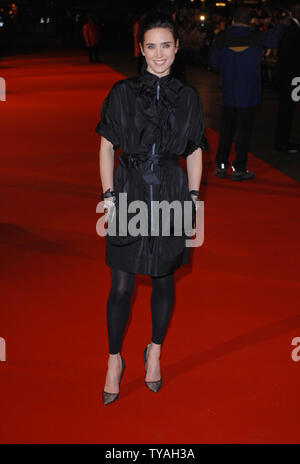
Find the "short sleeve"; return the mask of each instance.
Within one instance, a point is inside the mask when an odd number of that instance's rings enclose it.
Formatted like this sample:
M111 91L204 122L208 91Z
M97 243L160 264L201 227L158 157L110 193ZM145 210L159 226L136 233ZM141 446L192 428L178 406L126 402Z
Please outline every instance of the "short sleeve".
M113 86L109 93L103 102L101 109L100 116L100 121L95 128L96 132L104 137L112 143L112 144L115 151L120 145L120 137L119 126L117 117L118 113L118 104L116 96L116 90Z
M200 148L203 150L207 149L207 141L205 135L205 127L203 117L202 105L200 97L196 91L194 100L194 104L191 106L190 125L188 133L188 137L186 146L185 150L181 156L185 159L191 154L198 148Z

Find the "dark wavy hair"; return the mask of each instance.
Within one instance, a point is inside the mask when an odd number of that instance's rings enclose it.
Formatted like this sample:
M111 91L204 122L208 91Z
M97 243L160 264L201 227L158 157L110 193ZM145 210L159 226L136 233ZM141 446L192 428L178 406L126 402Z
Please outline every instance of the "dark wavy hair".
M233 18L233 19L236 23L249 24L252 17L252 10L248 7L239 7L234 11Z
M139 26L138 37L139 42L143 45L144 41L144 36L147 31L156 28L164 28L169 29L172 33L174 39L175 45L178 38L179 40L178 32L177 28L170 14L157 10L152 10L143 17Z

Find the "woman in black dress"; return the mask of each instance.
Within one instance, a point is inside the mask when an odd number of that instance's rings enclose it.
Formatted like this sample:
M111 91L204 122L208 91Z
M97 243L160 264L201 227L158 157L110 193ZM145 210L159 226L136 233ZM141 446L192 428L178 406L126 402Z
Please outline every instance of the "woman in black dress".
M127 194L127 205L136 200L144 201L148 206L149 234L135 236L128 234L106 235L106 263L112 270L111 288L107 304L107 324L109 347L108 369L102 397L105 405L117 399L119 395L119 387L125 364L124 360L120 353L122 337L130 313L130 300L134 287L134 278L136 273L151 275L152 284L151 305L152 329L152 339L144 351L145 373L145 385L155 393L161 388L160 361L161 346L168 324L174 299L174 271L189 260L189 249L186 245L187 236L184 232L180 235L174 233L174 217L171 213L169 236L162 235L160 228L158 236L151 234L153 225L153 201L186 202L192 206L194 222L202 170L202 148L206 147L203 139L204 129L201 101L197 90L177 79L171 69L179 44L176 28L170 15L154 12L146 16L140 26L139 35L140 48L146 60L138 76L121 80L115 83L104 101L101 110L101 119L95 130L101 135L100 160L100 171L107 222L112 224L112 218L119 218L120 208L119 193ZM119 162L114 173L114 152L120 146L123 154L117 158ZM180 155L187 160L187 176L178 163Z

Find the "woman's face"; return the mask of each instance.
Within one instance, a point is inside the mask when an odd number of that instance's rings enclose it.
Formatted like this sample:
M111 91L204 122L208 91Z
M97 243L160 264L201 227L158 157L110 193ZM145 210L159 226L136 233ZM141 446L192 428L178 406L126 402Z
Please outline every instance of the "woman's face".
M141 51L145 58L147 65L147 71L160 77L167 75L170 71L170 67L174 61L178 49L179 41L175 44L173 35L170 29L159 27L146 31L144 35L144 41L143 48L140 43Z

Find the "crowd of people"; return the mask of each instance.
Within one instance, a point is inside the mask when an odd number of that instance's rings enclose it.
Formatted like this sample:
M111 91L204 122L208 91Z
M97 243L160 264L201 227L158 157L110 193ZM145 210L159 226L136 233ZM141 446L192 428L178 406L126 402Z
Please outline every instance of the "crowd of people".
M232 22L232 15L224 16L213 14L208 16L204 14L190 17L179 13L177 17L181 42L181 47L184 53L186 63L192 65L209 66L209 51L212 44L218 35L224 31ZM257 9L253 9L250 26L253 30L263 32L274 32L279 41L290 22L292 14L290 10L283 7L271 10ZM277 58L277 53L275 48L271 53L264 53L262 58L263 74L263 80L266 85L273 86L277 86L276 75L274 71Z
M201 14L188 13L188 10L180 11L182 10L174 11L173 17L176 21L180 39L180 52L178 56L185 64L203 67L210 69L209 56L212 44L220 33L224 32L232 23L233 15L224 16L216 14L209 14L205 13ZM263 32L266 35L275 36L277 43L279 43L285 31L292 21L292 9L285 8L283 3L282 8L276 8L268 10L260 8L251 10L251 19L249 25L253 31ZM263 85L274 89L278 89L280 84L279 79L277 63L277 45L275 48L262 50L261 64ZM134 19L132 29L134 40L134 53L136 57L139 55L139 49L136 38L137 36L138 24L142 17Z

